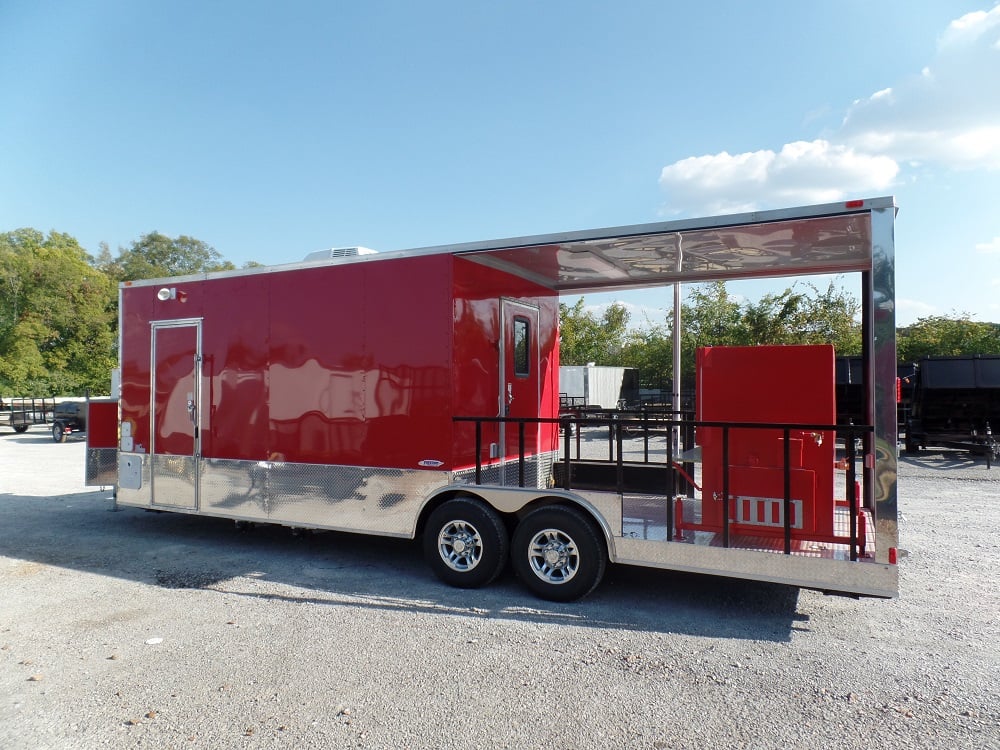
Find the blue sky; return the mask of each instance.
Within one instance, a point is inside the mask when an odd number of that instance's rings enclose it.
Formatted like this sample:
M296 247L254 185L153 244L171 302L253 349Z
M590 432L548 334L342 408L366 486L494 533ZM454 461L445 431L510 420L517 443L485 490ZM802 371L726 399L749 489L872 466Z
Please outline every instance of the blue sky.
M364 245L381 251L892 194L901 207L896 226L898 323L924 316L967 311L977 320L1000 321L1000 8L993 1L843 0L836 2L474 2L195 2L143 3L130 0L0 0L0 232L27 226L70 233L92 254L105 242L114 250L153 230L205 240L232 262L290 263L327 246ZM664 290L629 295L636 317L660 318L672 295Z

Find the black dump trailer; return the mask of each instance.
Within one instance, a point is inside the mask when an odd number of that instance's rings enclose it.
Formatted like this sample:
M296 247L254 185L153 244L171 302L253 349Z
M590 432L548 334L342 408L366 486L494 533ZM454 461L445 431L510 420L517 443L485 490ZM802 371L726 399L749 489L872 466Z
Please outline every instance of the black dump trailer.
M838 425L865 424L863 376L863 359L859 356L838 356L836 360L835 367L836 411ZM915 383L915 363L899 363L897 367L897 431L903 434L910 414Z
M908 453L914 453L922 448L937 447L964 449L978 455L985 455L989 466L1000 457L1000 449L992 430L1000 426L1000 355L971 355L973 356L925 357L918 360L910 414L906 424L905 448Z
M865 424L864 399L863 361L861 357L840 356L836 358L835 367L836 416L838 425L854 424L858 425Z

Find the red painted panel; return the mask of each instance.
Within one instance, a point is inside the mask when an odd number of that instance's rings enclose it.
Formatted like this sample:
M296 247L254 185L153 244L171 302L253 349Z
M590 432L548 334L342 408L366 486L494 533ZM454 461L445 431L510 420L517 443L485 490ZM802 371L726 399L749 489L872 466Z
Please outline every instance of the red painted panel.
M499 415L499 358L500 336L499 302L502 287L498 285L495 271L462 259L455 259L454 319L455 373L455 416L493 417ZM475 429L473 423L456 423L454 429L454 455L457 466L470 466L475 464ZM499 425L485 423L482 427L482 448L480 458L483 462L490 462L489 444L499 442Z
M385 467L418 468L421 461L440 461L443 466L450 465L451 405L451 335L450 256L425 256L303 269L271 276L269 388L270 412L270 454L279 460Z
M452 256L434 255L365 264L366 292L361 310L365 329L365 433L360 449L364 461L376 461L373 465L409 468L452 468L453 384L456 365L453 346Z
M294 462L356 464L363 458L360 447L365 435L363 394L365 369L363 303L366 292L363 263L330 267L325 266L273 274L269 278L270 321L267 344L269 420L268 455L271 459Z
M813 346L708 347L697 352L697 420L704 421L833 425L836 421L834 353L833 346ZM793 499L803 500L803 533L833 535L833 474L835 454L835 432L792 430L789 443ZM781 430L733 428L729 431L730 497L784 498L784 442ZM723 495L722 428L698 428L697 439L702 448L703 472L703 524L717 530L723 526L723 504L713 499ZM783 535L783 528L733 525L736 533Z
M209 282L202 282L188 293L188 304L191 309L200 309L204 317L202 332L203 347L202 390L204 402L202 421L202 454L214 458L260 460L267 456L268 432L267 376L269 331L269 282L266 274L213 279Z
M87 405L87 448L116 448L118 444L118 403L114 401L91 401Z
M151 322L199 317L202 313L201 304L203 282L185 282L180 284L165 280L163 286L126 286L122 289L121 316L121 422L130 426L136 452L148 452L150 446L151 392ZM176 294L173 299L159 300L156 295L161 288L174 289Z
M150 305L143 297L143 291L155 300L155 289L141 288L124 288L121 303L121 419L130 431L137 449L147 450L149 445L149 415L151 374L150 369Z
M455 318L455 415L496 417L501 408L499 357L500 337L500 298L530 303L539 309L537 330L539 354L540 386L538 416L555 418L558 414L558 297L554 292L530 282L462 258L455 258L454 314ZM456 466L474 465L475 429L473 423L460 423L455 426L454 450ZM497 425L483 424L481 461L489 462L489 444L500 440ZM552 450L558 443L558 426L540 429L539 450Z

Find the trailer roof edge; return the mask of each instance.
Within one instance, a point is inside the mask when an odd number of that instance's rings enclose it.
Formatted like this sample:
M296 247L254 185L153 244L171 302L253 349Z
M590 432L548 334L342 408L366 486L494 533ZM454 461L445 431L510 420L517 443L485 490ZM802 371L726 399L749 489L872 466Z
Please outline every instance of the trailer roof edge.
M871 259L870 234L860 228L855 236L849 224L820 226L822 221L891 210L893 219L897 210L894 196L741 213L413 248L347 257L120 282L121 288L181 283L209 279L289 271L312 267L377 262L400 257L451 254L510 271L561 292L586 292L655 286L678 281L705 281L752 277L770 277L865 270ZM798 227L808 227L810 242L794 236ZM789 228L782 236L771 228L777 223ZM812 253L812 258L790 260L796 254ZM684 268L684 255L697 259ZM541 258L541 248L548 248L547 258ZM742 228L754 228L753 232L737 232ZM827 243L818 254L821 241Z

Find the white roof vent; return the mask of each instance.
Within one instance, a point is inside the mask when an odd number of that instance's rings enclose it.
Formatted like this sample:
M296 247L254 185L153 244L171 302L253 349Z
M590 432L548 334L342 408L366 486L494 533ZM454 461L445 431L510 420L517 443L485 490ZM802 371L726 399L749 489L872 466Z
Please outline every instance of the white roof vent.
M330 260L328 259L374 254L378 251L364 247L335 247L309 253L303 260L307 261Z

